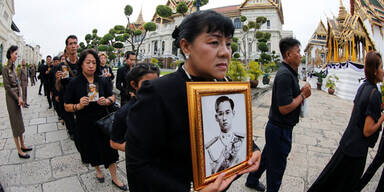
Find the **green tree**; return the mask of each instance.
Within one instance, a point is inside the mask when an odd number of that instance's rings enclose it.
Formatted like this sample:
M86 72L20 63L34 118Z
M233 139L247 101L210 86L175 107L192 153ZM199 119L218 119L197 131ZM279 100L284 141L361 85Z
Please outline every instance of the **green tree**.
M240 61L236 59L232 59L228 70L227 75L230 76L233 81L242 81L246 79L247 73L244 66L243 65Z
M260 65L258 62L254 61L250 61L248 65L249 66L248 73L249 76L251 80L258 80L258 79L262 74L263 76L263 71L261 70Z
M164 18L169 17L172 15L172 9L169 7L165 5L158 5L156 8L156 12L159 16Z
M241 43L239 47L240 52L241 52L244 57L246 63L249 63L250 50L248 50L248 46L249 44L253 45L253 43L261 37L263 37L263 41L265 40L268 35L267 35L260 31L261 26L265 23L267 19L265 17L261 16L252 21L248 20L246 16L242 16L241 15L240 20L243 24L241 35L240 39ZM268 49L268 46L265 44L266 45L261 45L264 50L266 49L264 48ZM270 34L269 33L269 38L270 38ZM246 23L244 22L249 21ZM267 41L264 42L266 43Z
M181 1L181 2L178 3L176 8L176 12L182 14L184 16L187 11L188 11L188 7L186 3Z
M200 3L200 7L204 6L204 5L208 4L209 0L201 0ZM193 1L193 6L196 6L196 2L197 4L196 0Z
M130 19L130 17L133 11L132 7L130 5L126 5L124 10L124 14L126 15L128 22L128 24L126 28L124 28L122 35L125 40L125 42L129 43L131 47L131 50L136 53L137 56L138 54L141 46L143 42L146 37L147 33L151 31L155 31L157 27L155 23L151 22L148 22L143 25L144 31L137 29L135 25L131 24Z

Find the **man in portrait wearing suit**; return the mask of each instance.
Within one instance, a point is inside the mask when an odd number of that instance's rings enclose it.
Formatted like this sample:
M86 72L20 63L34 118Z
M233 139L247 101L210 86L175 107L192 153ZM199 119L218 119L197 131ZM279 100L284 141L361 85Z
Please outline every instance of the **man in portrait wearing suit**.
M216 110L215 118L219 125L220 129L220 134L209 141L205 146L207 156L206 159L209 167L207 171L207 175L216 173L231 167L239 163L243 160L240 155L243 154L238 151L245 149L245 134L233 132L232 127L232 121L235 114L234 107L234 103L232 99L226 96L221 96L216 99L215 106L215 112Z

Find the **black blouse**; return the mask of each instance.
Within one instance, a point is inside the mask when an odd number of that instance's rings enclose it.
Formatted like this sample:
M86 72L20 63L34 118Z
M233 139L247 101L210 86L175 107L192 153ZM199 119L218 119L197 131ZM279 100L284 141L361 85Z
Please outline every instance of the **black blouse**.
M87 80L83 74L79 74L77 77L71 78L71 79L68 84L67 87L64 97L64 103L69 104L75 104L79 103L81 98L85 96L88 96L89 84L88 80ZM94 84L96 84L96 89L98 90L99 94L99 98L102 97L108 98L106 97L112 96L112 87L111 85L106 78L100 77L95 75L94 78ZM84 112L84 110L81 110L76 112L76 114L80 114Z
M369 82L367 79L359 88L355 97L353 110L347 127L341 139L340 144L343 151L346 154L353 157L359 157L366 156L368 151L368 147L373 147L378 139L379 132L381 131L381 127L372 135L368 138L363 135L363 131L366 117L369 115L377 122L381 115L381 103L382 105L381 95L377 88L376 84Z

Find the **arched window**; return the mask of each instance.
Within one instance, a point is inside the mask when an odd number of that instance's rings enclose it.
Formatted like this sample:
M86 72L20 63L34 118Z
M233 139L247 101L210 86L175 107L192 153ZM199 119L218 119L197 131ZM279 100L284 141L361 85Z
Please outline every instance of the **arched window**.
M162 41L162 55L164 55L165 47L165 41Z
M3 46L4 45L0 44L0 64L3 64L2 57L3 59Z
M240 18L235 18L234 21L234 25L235 29L241 29L242 28L242 24L240 20Z
M158 41L155 41L154 44L154 55L157 55L158 47Z
M177 52L178 48L174 45L176 43L172 43L172 54L175 56L177 56Z

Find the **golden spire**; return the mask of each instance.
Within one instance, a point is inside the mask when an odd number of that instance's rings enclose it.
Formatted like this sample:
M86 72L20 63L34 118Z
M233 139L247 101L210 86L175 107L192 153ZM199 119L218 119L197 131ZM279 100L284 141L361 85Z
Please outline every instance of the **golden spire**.
M143 18L142 11L142 6L138 17L135 23L136 24L144 24L145 23Z
M340 0L340 4L339 13L337 20L340 22L338 23L343 23L348 14L348 12L347 12L345 7L343 5L342 0Z

